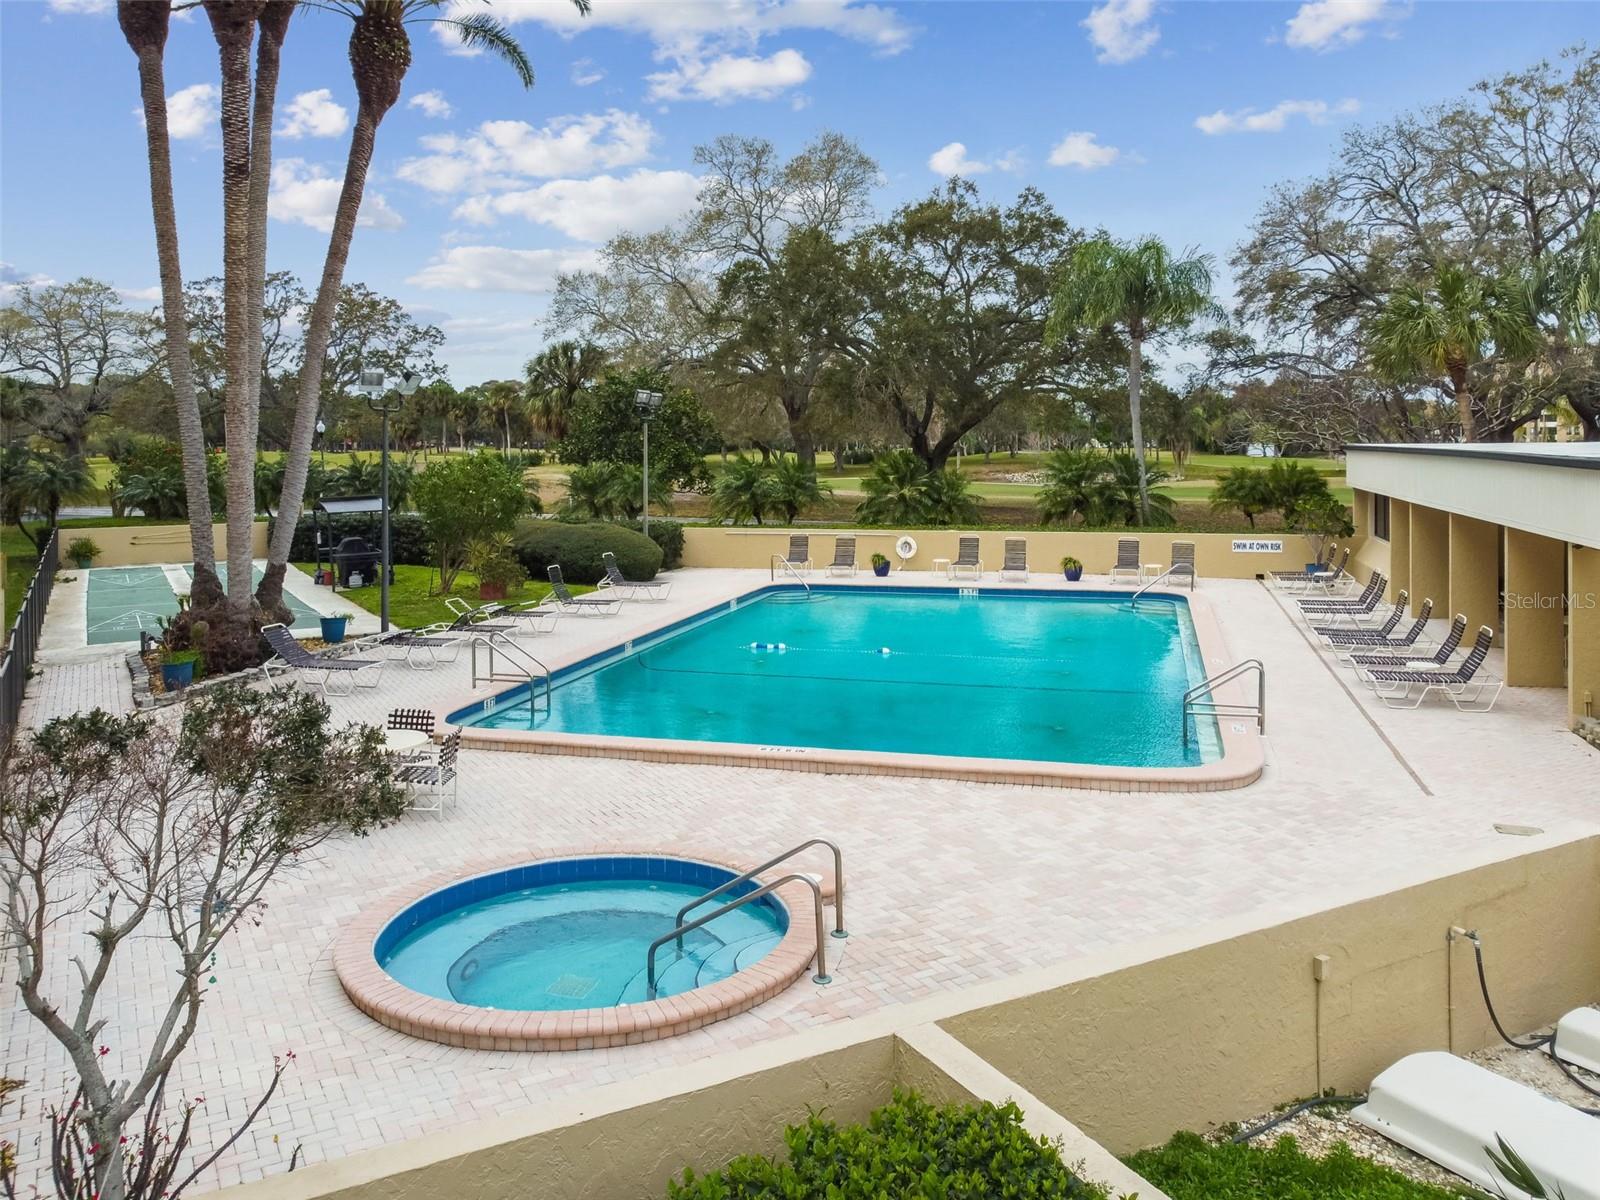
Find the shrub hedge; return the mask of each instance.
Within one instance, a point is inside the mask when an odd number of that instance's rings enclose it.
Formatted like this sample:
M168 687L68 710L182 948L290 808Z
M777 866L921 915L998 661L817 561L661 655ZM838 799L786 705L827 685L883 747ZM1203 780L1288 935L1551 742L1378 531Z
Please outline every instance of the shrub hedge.
M681 566L685 540L682 524L678 521L656 519L651 525L647 536L661 548L663 556L661 570L672 570ZM641 523L637 521L624 521L619 523L628 529L641 530Z
M394 563L405 565L430 565L432 561L431 547L421 515L415 512L391 513L391 549ZM378 515L346 514L331 517L332 544L335 548L345 536L359 536L365 538L376 548L381 537L381 523ZM296 528L289 557L292 562L310 562L316 559L314 521L310 513L302 516Z
M866 1125L839 1126L814 1113L806 1123L786 1129L787 1162L756 1154L738 1158L719 1171L701 1177L686 1169L682 1181L669 1183L669 1200L792 1200L800 1197L833 1200L877 1200L887 1197L921 1200L968 1200L1070 1198L1105 1200L1106 1190L1076 1179L1052 1144L1027 1132L1016 1104L949 1105L938 1109L914 1094L897 1091L891 1104L872 1113Z
M533 580L540 582L546 580L548 566L559 563L567 583L597 584L606 575L602 554L607 551L613 552L624 575L630 579L644 581L654 578L663 561L662 549L651 539L620 525L608 523L580 523L550 520L525 519L518 524L513 535L514 549Z

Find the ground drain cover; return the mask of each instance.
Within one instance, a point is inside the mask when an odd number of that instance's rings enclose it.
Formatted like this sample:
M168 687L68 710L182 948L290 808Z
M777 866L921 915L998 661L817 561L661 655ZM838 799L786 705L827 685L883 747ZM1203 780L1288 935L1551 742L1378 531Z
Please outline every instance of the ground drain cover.
M548 995L565 999L582 999L588 996L597 985L599 979L565 974L551 984L547 991Z

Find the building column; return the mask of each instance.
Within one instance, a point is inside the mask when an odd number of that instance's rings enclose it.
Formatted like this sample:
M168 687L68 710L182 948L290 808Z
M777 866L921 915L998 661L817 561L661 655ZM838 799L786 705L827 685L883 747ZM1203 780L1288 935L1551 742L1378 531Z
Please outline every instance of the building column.
M1570 545L1568 549L1568 682L1570 712L1574 721L1584 716L1600 716L1600 548Z
M1469 642L1479 625L1488 625L1499 637L1499 560L1501 533L1498 525L1451 513L1448 518L1449 544L1449 615L1465 613Z
M1397 599L1399 590L1410 588L1410 560L1411 556L1410 515L1411 506L1407 502L1390 499L1390 582L1388 599L1392 602ZM1420 605L1420 598L1413 593L1409 601L1413 614Z
M1415 616L1426 597L1434 600L1434 616L1449 620L1453 614L1449 609L1449 539L1448 516L1444 511L1413 503L1410 507L1409 528L1409 581L1410 604Z
M1565 542L1511 528L1505 528L1505 623L1506 682L1512 686L1561 687L1566 683L1564 597L1567 552Z

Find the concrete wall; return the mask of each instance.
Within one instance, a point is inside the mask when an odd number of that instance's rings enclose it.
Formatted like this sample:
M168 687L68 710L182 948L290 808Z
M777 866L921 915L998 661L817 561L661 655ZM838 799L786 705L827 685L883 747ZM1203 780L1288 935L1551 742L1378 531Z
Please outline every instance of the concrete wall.
M1184 539L1196 543L1197 569L1202 577L1249 578L1275 570L1298 570L1315 557L1307 538L1297 534L1263 533L1259 540L1282 541L1283 551L1274 553L1234 551L1234 542L1252 540L1247 535L1193 534L1149 530L1129 534L1058 531L1022 531L903 530L887 529L808 529L812 562L819 571L832 561L836 536L855 536L857 567L866 572L872 553L883 553L899 569L894 543L906 532L916 541L919 551L904 564L909 571L932 571L935 558L955 559L960 536L978 536L985 572L996 572L1004 559L1004 542L1009 536L1027 539L1030 571L1056 575L1062 556L1071 555L1083 562L1086 574L1104 575L1114 563L1119 536L1138 536L1144 562L1169 565L1171 542ZM783 555L795 530L693 526L685 528L684 566L769 569L773 554Z
M1567 545L1538 535L1507 528L1504 533L1506 682L1512 686L1561 687L1566 684L1564 595Z
M1348 568L1357 579L1364 583L1375 570L1392 577L1384 597L1392 602L1398 590L1407 587L1404 578L1396 580L1391 569L1392 547L1390 542L1374 536L1372 522L1372 494L1364 491L1356 491L1352 508L1352 520L1355 530L1355 539L1350 539L1357 547L1350 560Z
M1482 932L1496 1007L1513 1030L1530 1030L1600 996L1600 837L1589 837L1427 881L1285 920L1250 917L1182 930L1168 937L873 1013L508 1114L222 1192L230 1200L481 1200L631 1200L664 1195L666 1180L687 1165L709 1170L742 1153L780 1151L782 1127L822 1105L839 1121L855 1121L888 1099L894 1085L915 1086L936 1101L1017 1098L1034 1132L1066 1136L1067 1161L1088 1160L1090 1175L1121 1184L1100 1145L1120 1154L1164 1140L1175 1130L1233 1119L1324 1088L1364 1090L1373 1075L1404 1054L1433 1047L1470 1052L1495 1041L1476 987L1470 944L1445 936L1452 924ZM1326 983L1313 979L1315 955L1329 958ZM1118 1186L1155 1200L1153 1189Z
M1600 996L1600 838L1590 838L1324 911L1311 916L956 1016L940 1025L1117 1154L1162 1141L1178 1128L1201 1128L1332 1086L1344 1093L1365 1089L1374 1074L1409 1052L1445 1047L1465 1054L1497 1041L1477 991L1470 944L1446 939L1451 925L1482 931L1495 1006L1512 1030L1528 1031ZM1313 977L1314 955L1330 957L1329 979L1320 986Z
M1442 511L1414 503L1409 506L1409 557L1408 588L1412 614L1416 615L1426 597L1434 599L1434 615L1449 620L1455 613L1450 607L1449 543L1449 516Z
M108 567L165 563L186 563L191 561L191 541L187 524L67 528L60 531L64 568L73 565L66 561L64 552L68 542L86 536L100 547L101 553L92 564L97 567ZM266 558L268 544L267 523L259 520L252 527L252 558ZM224 561L226 554L226 523L213 525L213 543L218 561Z
M1573 719L1600 716L1600 549L1575 546L1568 546L1568 678L1570 714Z
M1500 637L1500 555L1503 541L1500 526L1451 512L1448 519L1449 546L1448 557L1449 585L1449 612L1466 614L1469 640L1480 626L1487 626Z

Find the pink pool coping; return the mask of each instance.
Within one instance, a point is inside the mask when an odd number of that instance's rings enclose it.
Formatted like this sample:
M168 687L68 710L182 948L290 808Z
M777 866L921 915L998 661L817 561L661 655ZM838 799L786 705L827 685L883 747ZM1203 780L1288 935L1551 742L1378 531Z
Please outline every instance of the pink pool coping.
M359 1010L388 1028L418 1038L464 1048L511 1051L563 1051L635 1044L681 1034L750 1009L789 987L808 971L816 950L811 890L799 882L787 883L771 892L788 915L788 927L780 943L759 961L714 984L655 1000L632 1004L552 1012L495 1010L446 1001L411 990L385 973L373 953L380 931L407 907L431 893L457 883L522 865L595 857L675 858L743 874L748 868L715 855L682 848L603 845L541 853L536 850L480 861L469 868L440 871L393 893L365 910L343 929L333 946L333 966L344 992ZM830 865L827 873L819 872L825 901L834 891ZM784 874L803 869L797 866L783 866Z
M1222 753L1215 762L1183 767L1130 767L1109 765L754 744L460 726L463 748L526 753L618 758L645 761L752 767L832 774L854 774L957 779L972 782L1120 791L1225 791L1247 786L1260 778L1265 759L1263 744L1247 717L1217 718ZM1187 602L1206 678L1234 665L1210 601L1196 592L1162 587L1144 594ZM670 616L610 647L651 638L665 627L711 614L769 584L741 591L688 616ZM1012 588L1070 595L1075 590L1134 593L1138 586L1095 582L1086 588L1042 587L1036 583L1010 584ZM488 699L479 692L470 692L434 709L438 725L446 726L450 714ZM549 657L548 666L554 672L609 650L580 649ZM1241 677L1220 688L1216 698L1240 704L1252 701L1248 683ZM961 581L948 582L917 580L916 587L982 587L1004 591L1005 583ZM872 588L877 580L841 578L823 582Z

